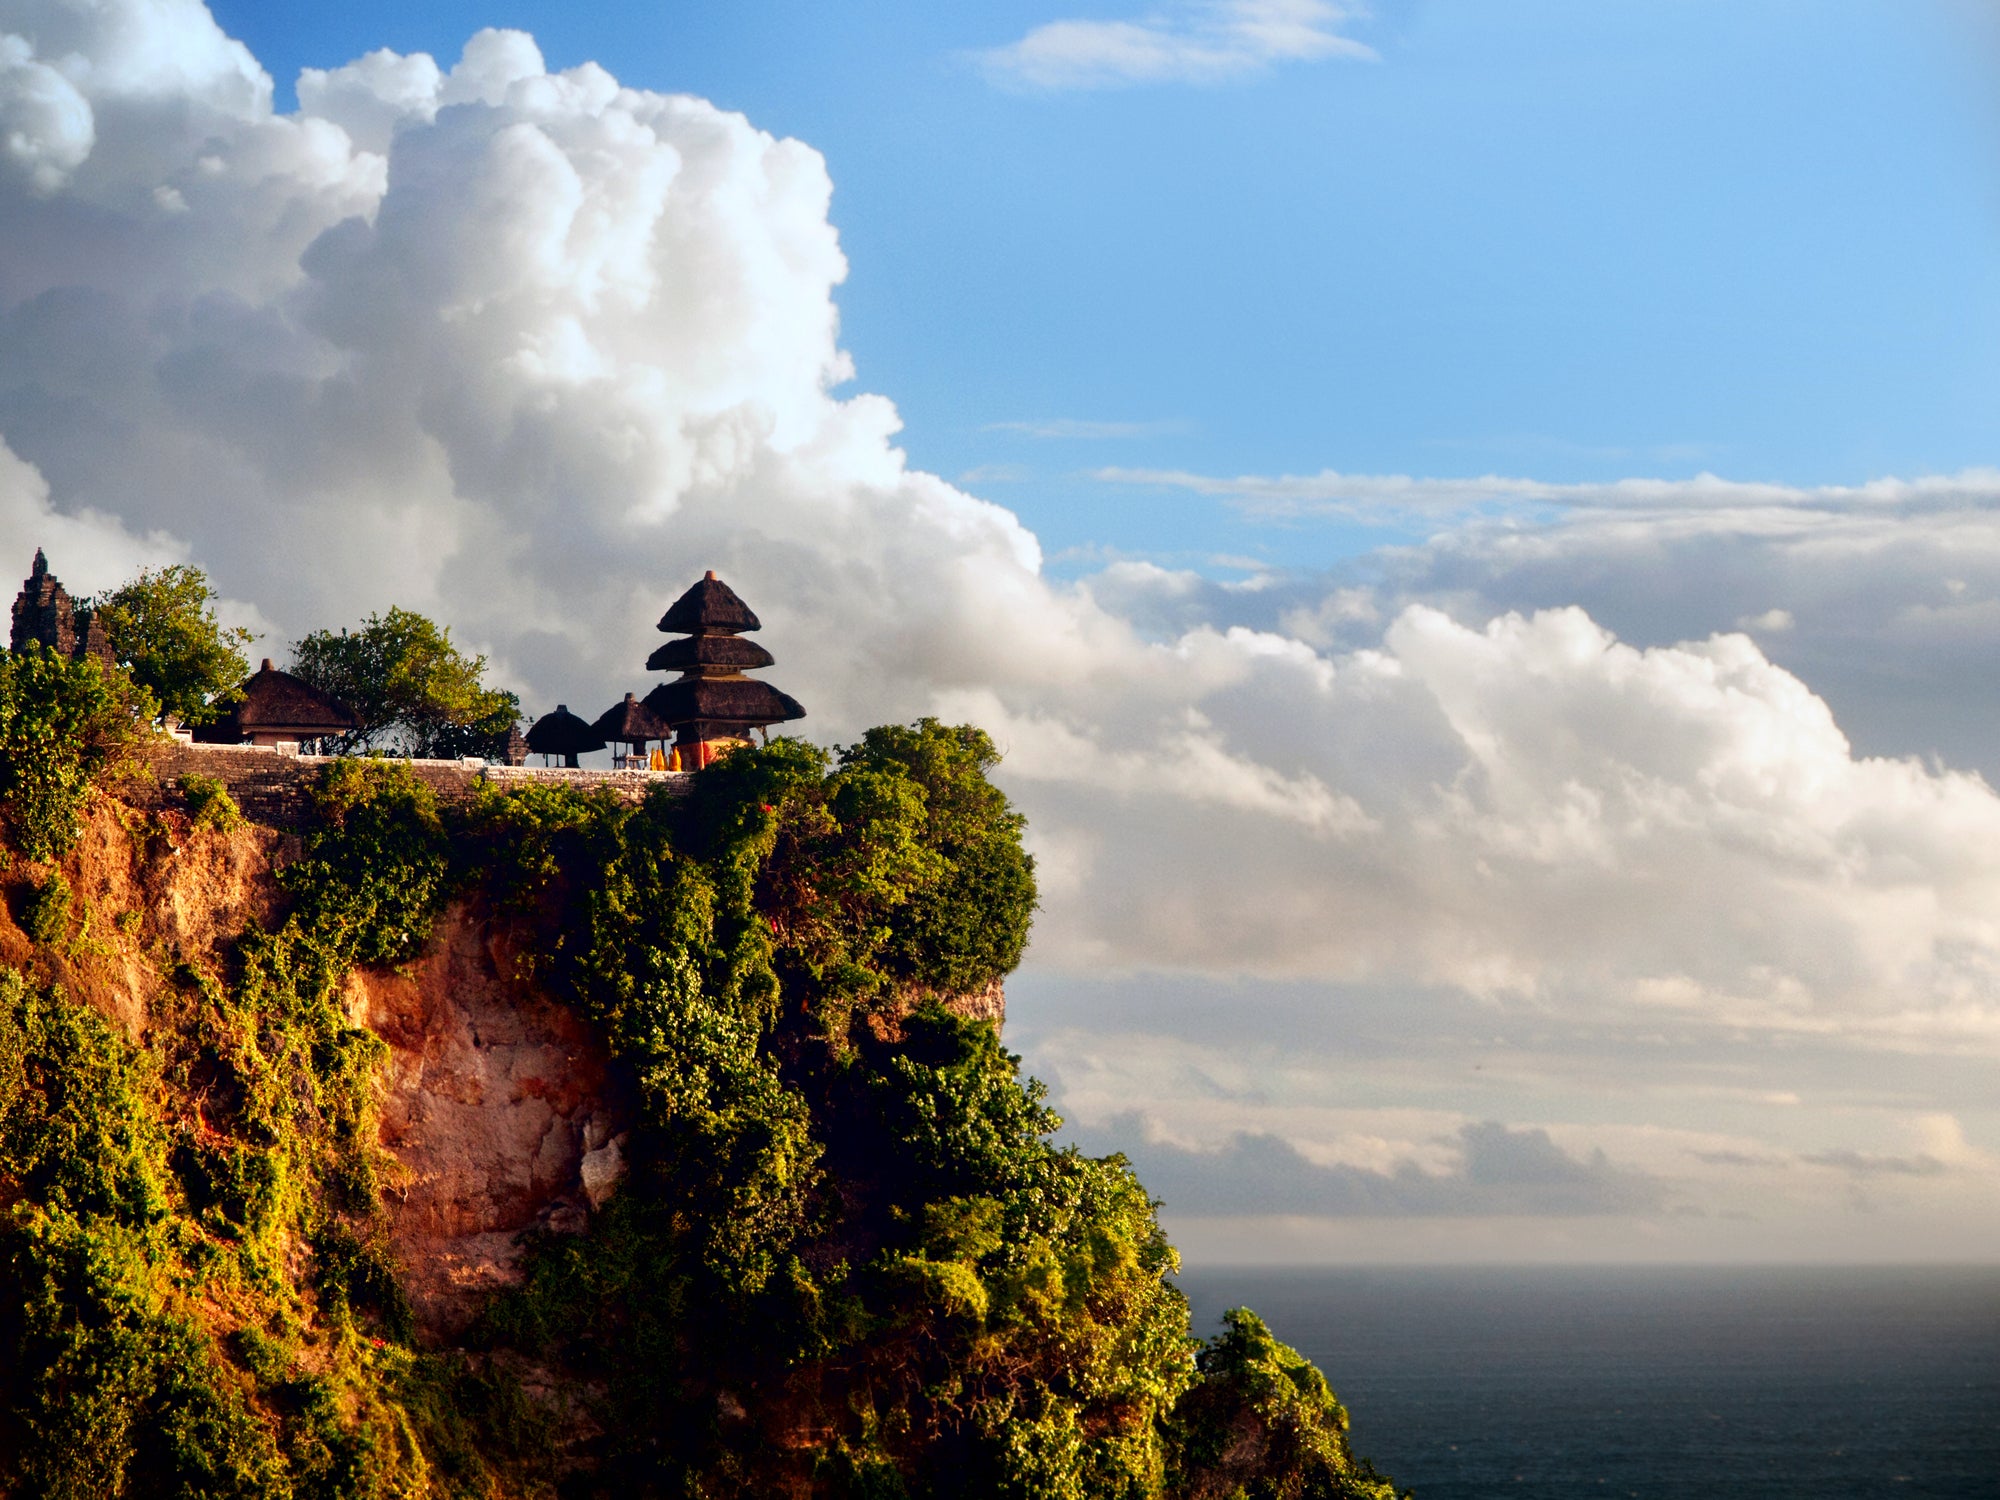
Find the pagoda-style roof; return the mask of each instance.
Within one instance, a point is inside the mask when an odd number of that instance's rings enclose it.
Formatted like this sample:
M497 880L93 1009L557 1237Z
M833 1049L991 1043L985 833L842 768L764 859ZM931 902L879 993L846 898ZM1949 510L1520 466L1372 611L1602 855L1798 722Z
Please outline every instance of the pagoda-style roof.
M670 738L674 731L633 694L628 692L621 703L613 706L592 723L591 730L607 742L637 744Z
M686 677L657 686L644 701L644 706L671 725L692 724L747 728L803 718L806 710L795 699L764 682L742 677Z
M664 643L647 658L645 665L651 671L689 671L705 667L735 671L752 670L773 665L774 659L770 652L757 643L737 636L715 634L678 638Z
M753 730L806 716L800 703L767 683L744 676L744 672L775 664L770 652L738 635L761 628L756 614L711 570L672 605L658 624L661 630L685 635L656 649L647 659L648 670L678 670L680 678L655 687L641 704L675 736L683 763L695 769L710 763L715 742L739 739Z
M591 726L560 703L555 710L538 718L525 734L527 748L534 753L569 757L604 749L606 740Z
M360 719L340 701L297 676L276 669L267 657L257 672L240 684L237 701L223 717L196 730L196 738L209 743L236 743L253 738L312 739L360 729Z
M713 632L732 634L761 628L757 616L729 586L718 579L711 570L676 601L658 622L658 630L669 633L701 634Z

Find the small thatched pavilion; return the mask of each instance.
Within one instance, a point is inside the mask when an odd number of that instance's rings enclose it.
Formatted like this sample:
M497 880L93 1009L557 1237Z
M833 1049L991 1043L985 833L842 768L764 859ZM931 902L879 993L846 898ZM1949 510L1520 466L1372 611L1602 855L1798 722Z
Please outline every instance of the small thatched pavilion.
M692 771L708 765L717 755L746 742L752 731L806 716L800 703L767 683L744 676L744 672L773 664L772 655L755 643L740 639L742 633L759 630L761 622L738 595L710 571L671 606L657 626L661 631L688 637L663 644L647 659L650 670L679 670L680 678L654 688L642 705L676 732L672 768Z
M628 746L627 753L620 758L620 768L666 768L666 757L663 751L649 757L647 748L653 741L667 741L674 731L633 694L628 692L623 700L593 721L591 728L606 742Z
M195 740L206 743L272 746L284 742L302 744L358 729L361 721L346 705L300 678L275 668L271 659L265 658L259 670L240 685L236 702L223 717L194 731Z
M578 768L578 755L604 749L606 740L591 726L560 703L555 710L538 718L525 735L528 750L546 757L561 756L566 767Z

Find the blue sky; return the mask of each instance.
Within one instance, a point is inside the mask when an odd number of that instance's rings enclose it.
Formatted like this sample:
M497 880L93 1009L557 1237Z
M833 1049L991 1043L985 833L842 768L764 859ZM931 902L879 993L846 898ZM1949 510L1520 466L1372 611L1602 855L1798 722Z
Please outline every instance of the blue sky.
M1282 62L1233 82L1062 90L993 87L973 58L1058 15L1132 15L1121 6L737 4L303 4L225 0L212 8L288 89L300 66L331 66L379 45L451 56L481 24L531 30L554 67L602 59L628 84L700 94L825 153L850 276L836 297L862 386L894 397L912 460L1017 509L1053 555L1081 547L1200 564L1220 554L1315 567L1383 540L1380 527L1248 525L1211 500L1091 481L1102 465L1238 473L1530 474L1553 481L1714 473L1808 485L1951 471L1990 459L1991 415L2000 396L2000 42L1974 6L1857 0L1611 6L1574 0L1494 4L1392 3L1347 27L1380 61ZM1112 436L1037 437L1005 423L1111 424Z

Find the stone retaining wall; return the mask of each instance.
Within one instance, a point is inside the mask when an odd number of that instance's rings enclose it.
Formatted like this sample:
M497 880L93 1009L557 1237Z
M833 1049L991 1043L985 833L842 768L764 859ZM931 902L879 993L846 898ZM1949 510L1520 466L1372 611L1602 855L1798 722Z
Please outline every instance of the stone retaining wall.
M162 739L142 746L136 759L151 773L152 785L137 784L119 789L126 800L157 805L182 805L178 780L191 773L220 780L248 818L272 826L296 829L308 821L311 810L310 789L331 757L293 755L262 747L195 744ZM621 800L635 805L656 785L676 795L686 792L688 773L495 766L475 759L470 761L400 760L444 805L468 803L485 784L503 788L533 782L552 782L589 788L605 788Z

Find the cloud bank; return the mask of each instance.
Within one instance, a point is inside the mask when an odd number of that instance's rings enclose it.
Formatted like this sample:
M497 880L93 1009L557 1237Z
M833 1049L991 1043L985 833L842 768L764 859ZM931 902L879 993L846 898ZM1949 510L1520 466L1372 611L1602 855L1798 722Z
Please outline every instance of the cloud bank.
M1467 523L1379 557L1373 579L1283 578L1249 591L1133 563L1060 584L1017 517L905 462L891 402L847 387L834 294L845 273L821 156L699 99L628 88L597 64L552 73L524 33L481 31L452 64L382 51L301 77L295 114L275 111L271 79L195 0L0 0L0 548L25 566L39 543L73 588L106 587L143 561L196 560L272 634L264 649L395 603L437 614L539 708L609 702L637 687L662 604L713 566L758 608L780 665L767 675L803 700L822 739L929 712L980 722L1009 753L1005 778L1030 817L1046 894L1033 962L1047 973L1230 976L1449 992L1502 1013L1850 1041L1937 1054L2000 1051L2000 800L1980 777L1904 755L1858 755L1825 700L1772 652L1810 653L1849 592L1900 577L1909 606L1877 630L1984 643L2000 607L1992 474L1821 492L1777 486L1312 480L1215 482L1213 492L1305 520L1319 506L1455 511L1501 500L1558 514ZM1119 32L1164 78L1349 50L1327 5L1238 5ZM1708 568L1690 611L1679 564Z

